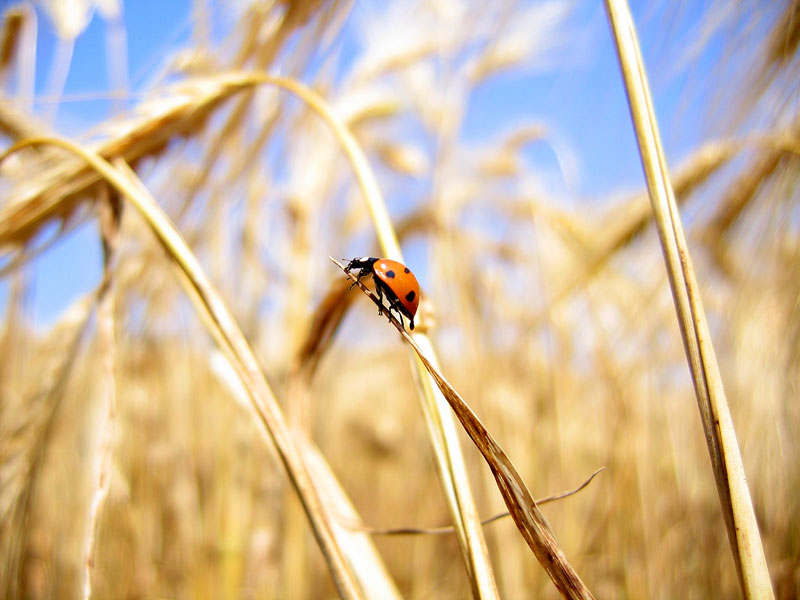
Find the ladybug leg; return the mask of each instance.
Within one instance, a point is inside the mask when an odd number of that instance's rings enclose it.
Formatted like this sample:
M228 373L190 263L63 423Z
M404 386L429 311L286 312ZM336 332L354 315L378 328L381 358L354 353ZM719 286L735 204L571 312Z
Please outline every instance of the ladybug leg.
M392 305L395 310L403 328L405 328L405 326L402 313L398 310L396 305Z
M382 282L378 278L373 276L375 283L375 287L377 295L379 300L378 309L378 314L382 316L384 307L383 302L383 293Z
M399 302L400 301L395 300L394 307L400 319L401 324L405 327L403 319L403 315L404 313ZM410 317L406 314L407 318L409 318L409 329L414 331L414 318Z
M359 269L358 273L357 274L357 281L352 282L349 289L352 289L360 279L366 275L366 273L362 270L364 269ZM346 268L344 272L350 272L350 268Z
M403 314L400 308L399 302L396 298L390 299L390 308L395 311L400 321L404 329L405 325L403 318ZM413 324L411 324L411 329L413 329Z

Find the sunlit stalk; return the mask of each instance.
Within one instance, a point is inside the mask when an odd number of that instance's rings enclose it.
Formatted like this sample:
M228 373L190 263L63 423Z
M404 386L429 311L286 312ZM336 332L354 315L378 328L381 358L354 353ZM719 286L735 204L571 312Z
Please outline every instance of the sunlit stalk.
M721 504L741 588L746 598L772 598L773 594L769 574L735 433L687 245L669 177L635 27L626 0L605 0L620 62L656 225L663 252L685 349L696 394Z

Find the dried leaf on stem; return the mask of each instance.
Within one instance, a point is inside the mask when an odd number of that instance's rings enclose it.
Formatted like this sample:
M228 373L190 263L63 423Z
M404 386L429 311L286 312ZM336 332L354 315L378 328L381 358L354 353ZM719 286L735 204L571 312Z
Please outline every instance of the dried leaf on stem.
M389 320L413 349L428 372L434 380L466 432L489 466L508 509L521 534L564 598L595 598L567 560L554 535L521 477L504 451L487 430L477 416L425 354L390 311L383 310ZM380 302L377 296L373 293L351 273L345 274L380 307ZM344 272L344 265L330 257L332 261Z

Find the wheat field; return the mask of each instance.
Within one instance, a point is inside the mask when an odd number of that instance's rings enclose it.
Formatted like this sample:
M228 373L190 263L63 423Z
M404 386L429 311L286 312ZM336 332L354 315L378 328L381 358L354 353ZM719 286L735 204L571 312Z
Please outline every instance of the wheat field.
M124 49L140 36L124 10L161 20L157 2L51 2L3 4L0 49L0 294L0 596L8 598L556 598L701 598L800 597L800 111L800 3L715 0L699 11L678 3L632 3L661 134L667 147L668 193L677 205L681 263L703 302L694 331L701 340L700 371L690 373L692 338L680 320L680 301L653 190L645 184L633 129L643 136L630 80L620 73L626 51L610 15L625 3L503 2L193 1L181 34L144 71L130 73ZM413 337L401 334L330 260L364 255L402 257L421 281L422 298ZM72 97L56 84L77 70L90 18L105 40L107 70L86 97ZM711 451L716 435L745 476L727 486ZM571 138L553 105L584 115L585 140ZM724 415L703 421L703 384ZM54 58L44 62L43 22L55 31ZM751 536L755 559L728 537L732 530ZM593 74L587 66L598 53L616 70ZM586 93L566 96L567 80L587 78ZM524 95L536 89L549 96L550 114ZM44 262L53 261L61 275L41 283ZM521 85L539 77L555 85L551 91ZM736 438L724 433L728 407ZM624 162L634 177L616 182ZM57 83L40 94L36 78ZM90 282L77 294L71 279Z

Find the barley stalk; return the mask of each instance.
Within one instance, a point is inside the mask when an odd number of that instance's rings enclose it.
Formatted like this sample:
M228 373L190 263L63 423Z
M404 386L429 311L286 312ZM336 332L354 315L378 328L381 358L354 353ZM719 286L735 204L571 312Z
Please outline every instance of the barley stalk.
M516 525L526 542L563 597L590 599L594 597L568 561L547 522L510 459L469 406L442 374L437 366L427 354L427 350L412 337L390 311L384 310L387 317L410 346L435 383L464 429L489 466L495 479L497 486ZM355 283L380 307L380 300L352 273L346 275ZM331 257L331 261L344 271L344 266Z
M696 279L671 185L634 24L626 0L606 0L606 6L620 62L659 238L662 248L681 332L697 399L729 539L742 591L746 598L771 598L773 594L765 557L734 429L702 304Z
M90 504L84 555L85 571L84 575L83 598L87 600L92 597L92 575L94 571L97 534L101 512L107 498L111 480L116 424L116 357L117 353L114 330L114 293L113 262L118 242L120 214L120 207L118 201L107 190L101 208L101 228L104 250L104 277L98 292L98 322L100 349L102 360L102 401L105 405L100 427L99 438L97 446L97 478Z
M475 596L482 598L495 598L498 594L484 538L454 424L445 404L428 377L421 370L419 363L415 363L415 373L421 389L420 398L437 460L442 484L458 533L459 542ZM331 128L350 161L370 212L383 253L386 257L402 262L402 253L378 185L364 153L353 135L329 107L323 98L308 88L289 78L251 75L253 81L276 84L298 95L321 116ZM415 338L426 350L431 360L436 360L432 345L425 334L417 331Z
M211 284L194 256L168 218L131 171L127 172L114 167L97 154L68 141L56 138L27 139L14 145L0 156L0 161L17 150L28 145L49 144L61 147L81 157L121 194L128 198L144 218L178 268L187 292L196 305L211 333L234 366L246 389L264 431L274 444L292 483L297 491L318 543L328 563L339 592L343 598L360 598L364 595L342 551L338 545L328 516L284 419L283 415L250 347L222 298Z

